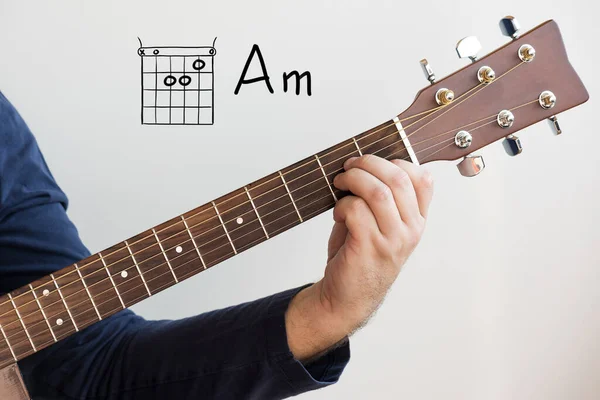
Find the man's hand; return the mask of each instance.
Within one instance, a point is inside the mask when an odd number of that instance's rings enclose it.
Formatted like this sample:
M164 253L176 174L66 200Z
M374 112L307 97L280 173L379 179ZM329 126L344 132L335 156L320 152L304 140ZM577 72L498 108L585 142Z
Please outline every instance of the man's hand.
M431 176L423 168L401 160L388 161L372 155L348 159L344 165L345 172L337 175L333 182L336 187L353 194L340 200L334 208L334 226L329 240L328 261L323 279L298 293L291 302L286 314L286 325L289 347L296 358L305 361L322 353L362 326L380 305L403 265L418 243L423 232L433 189Z

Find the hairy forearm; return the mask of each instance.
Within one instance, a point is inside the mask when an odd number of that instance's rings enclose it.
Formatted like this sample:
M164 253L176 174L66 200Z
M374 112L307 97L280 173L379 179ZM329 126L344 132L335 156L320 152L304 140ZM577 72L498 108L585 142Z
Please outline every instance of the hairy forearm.
M427 213L433 191L431 176L420 167L403 160L388 160L371 155L347 159L344 164L344 171L335 177L333 183L336 188L353 193L338 201L333 211L334 224L328 246L328 258L323 279L298 293L292 300L286 313L287 338L290 349L298 360L305 361L326 351L349 335L365 323L381 303L401 269L419 241L424 230Z
M320 298L322 280L304 289L293 298L286 312L285 317L288 345L295 358L304 363L320 356L340 344L345 342L352 329L340 318L336 316L324 306Z

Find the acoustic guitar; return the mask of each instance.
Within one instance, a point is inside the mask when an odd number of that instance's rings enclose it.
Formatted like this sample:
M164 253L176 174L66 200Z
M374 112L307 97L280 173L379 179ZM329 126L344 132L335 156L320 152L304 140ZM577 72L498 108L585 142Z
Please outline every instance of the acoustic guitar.
M302 223L334 207L337 201L348 194L332 186L333 177L342 171L344 161L350 157L371 154L389 159L401 158L419 165L439 160L460 160L457 166L463 176L474 176L484 169L484 160L472 152L501 139L510 155L521 154L522 148L516 132L539 121L549 120L556 134L561 134L557 114L587 101L589 96L582 82L569 62L558 26L552 19L521 35L517 21L509 16L500 21L501 32L513 39L485 57L477 57L481 46L475 37L467 37L458 42L456 50L460 57L469 58L472 63L438 81L426 59L421 64L431 85L419 91L413 103L403 112L371 129L183 214L0 297L0 398L4 400L20 400L29 398L16 362L81 330Z

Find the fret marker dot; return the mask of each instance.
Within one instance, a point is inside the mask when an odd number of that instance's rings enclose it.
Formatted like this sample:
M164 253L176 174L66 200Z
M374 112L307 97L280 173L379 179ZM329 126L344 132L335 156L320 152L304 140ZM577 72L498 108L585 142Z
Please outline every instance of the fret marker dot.
M237 224L240 225L242 224L244 220L243 219L242 217L238 217L236 220Z
M61 325L63 324L63 320L59 318L59 319L56 320L56 324L60 326Z
M50 293L51 292L47 289L44 289L42 293L43 295L43 296L47 297Z
M121 273L121 277L124 278L126 278L128 276L128 272L126 271L122 271Z
M181 253L183 250L181 246L177 246L176 249L175 249L177 253Z

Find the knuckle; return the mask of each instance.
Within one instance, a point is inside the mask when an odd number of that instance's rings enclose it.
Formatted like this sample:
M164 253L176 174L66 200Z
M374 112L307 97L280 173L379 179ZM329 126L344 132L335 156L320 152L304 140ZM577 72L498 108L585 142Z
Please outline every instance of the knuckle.
M404 161L400 159L394 159L390 161L395 165L399 167L402 167L402 165Z
M376 244L378 249L380 253L384 258L389 259L393 259L398 255L396 254L401 252L402 245L399 241L391 242L388 238L383 238Z
M423 222L418 224L418 225L416 228L415 235L417 242L418 243L421 239L424 233L425 228L425 224L423 219Z
M351 197L349 202L348 203L348 209L349 213L356 214L360 214L364 209L364 201L361 199L357 197Z
M405 248L404 249L404 250L408 249L411 251L416 247L419 242L420 238L418 234L415 232L409 232L404 239L403 243Z
M407 172L403 170L400 170L391 177L390 184L393 188L400 188L404 187L409 184L410 184L410 178Z
M427 189L432 189L434 184L433 176L428 170L424 170L421 176L419 184L423 187Z
M391 190L388 186L383 185L376 187L373 191L373 192L372 196L375 201L388 201L392 196L392 192Z
M408 237L408 243L411 248L415 248L420 241L425 229L425 220L423 217L419 217L418 219L410 231Z

